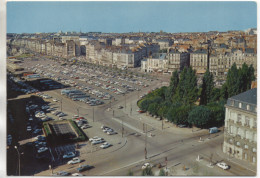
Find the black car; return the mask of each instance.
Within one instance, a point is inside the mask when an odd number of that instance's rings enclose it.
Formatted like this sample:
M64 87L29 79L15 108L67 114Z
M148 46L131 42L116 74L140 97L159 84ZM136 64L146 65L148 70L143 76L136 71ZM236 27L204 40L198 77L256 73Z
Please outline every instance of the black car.
M78 172L80 172L91 169L92 167L93 169L93 166L87 165L83 165L78 168L77 169Z

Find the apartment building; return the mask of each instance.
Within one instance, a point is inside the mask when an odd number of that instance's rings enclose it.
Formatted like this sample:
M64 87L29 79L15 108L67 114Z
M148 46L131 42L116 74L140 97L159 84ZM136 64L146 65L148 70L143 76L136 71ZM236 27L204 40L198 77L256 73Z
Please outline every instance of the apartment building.
M249 163L256 165L257 159L257 89L255 88L245 92L232 97L227 100L227 104L225 106L225 126L224 137L223 152L227 154L227 156L232 157L243 160Z
M154 58L148 58L144 60L142 60L141 65L141 70L145 72L168 72L168 59L166 59L166 53L159 53L161 54L156 54L152 57Z
M186 52L180 52L176 49L171 49L169 53L167 53L168 65L168 72L172 73L172 72L176 71L180 71L186 66L187 68L190 64L190 54Z
M208 60L208 53L206 49L199 49L195 51L190 53L190 65L191 65L193 70L200 71L205 71L207 70Z

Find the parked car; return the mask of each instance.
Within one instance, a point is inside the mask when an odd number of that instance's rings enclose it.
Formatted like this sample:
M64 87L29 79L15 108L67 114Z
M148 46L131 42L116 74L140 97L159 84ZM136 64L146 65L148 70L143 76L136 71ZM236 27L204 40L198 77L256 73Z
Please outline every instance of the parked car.
M64 159L68 158L72 158L76 156L74 152L69 152L63 155L63 157Z
M81 162L80 158L76 157L71 160L66 163L68 164L73 164L80 163Z
M61 171L57 172L57 175L62 176L68 176L69 174L69 173L64 171Z
M104 142L104 140L95 140L90 143L93 145L99 144Z
M110 143L106 142L104 143L99 147L102 148L104 149L109 147L112 146Z
M72 176L84 176L82 174L78 173L73 173Z
M40 153L47 151L49 149L46 147L42 147L40 148L39 148L37 152Z
M89 139L90 143L91 142L94 140L98 139L99 137L98 136L94 136L94 137Z
M105 132L109 135L114 135L118 133L114 131L107 131L109 132Z
M224 170L230 169L229 168L229 167L226 163L222 162L218 163L217 162L217 166L223 169Z
M92 167L93 169L93 166L87 165L83 165L78 168L77 169L78 172L80 172L91 169Z
M122 109L124 107L120 105L119 104L118 109Z
M85 129L93 127L91 126L86 124L82 126L81 125L81 129Z
M27 131L31 131L32 130L31 126L27 126Z
M43 130L39 129L37 129L33 131L33 134L37 134L41 132Z

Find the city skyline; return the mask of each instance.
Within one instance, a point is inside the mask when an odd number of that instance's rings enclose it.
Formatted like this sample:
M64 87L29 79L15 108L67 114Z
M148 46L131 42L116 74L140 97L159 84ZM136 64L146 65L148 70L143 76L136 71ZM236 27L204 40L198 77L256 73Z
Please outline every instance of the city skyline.
M86 32L120 33L133 32L159 32L160 30L171 33L186 32L228 31L229 30L244 30L257 27L257 14L255 2L199 2L140 2L137 1L133 2L7 2L7 33L27 33L67 31Z

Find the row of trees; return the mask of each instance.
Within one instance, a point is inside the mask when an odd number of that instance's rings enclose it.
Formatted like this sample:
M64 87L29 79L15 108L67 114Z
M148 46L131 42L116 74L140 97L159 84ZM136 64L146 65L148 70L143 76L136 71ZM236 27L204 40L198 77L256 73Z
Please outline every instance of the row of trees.
M221 126L224 122L224 105L228 97L230 97L250 89L251 82L255 80L254 73L254 69L251 64L250 68L244 63L241 69L237 69L236 64L233 64L227 75L227 79L224 85L220 89L214 87L213 75L207 70L203 77L202 84L199 88L197 85L197 78L194 70L190 67L186 68L185 67L181 73L175 72L172 75L169 87L163 87L150 93L144 98L138 102L138 105L142 110L147 111L152 115L158 116L162 118L166 118L171 122L178 124L184 124L190 126L194 125L201 128L208 128L212 126Z

